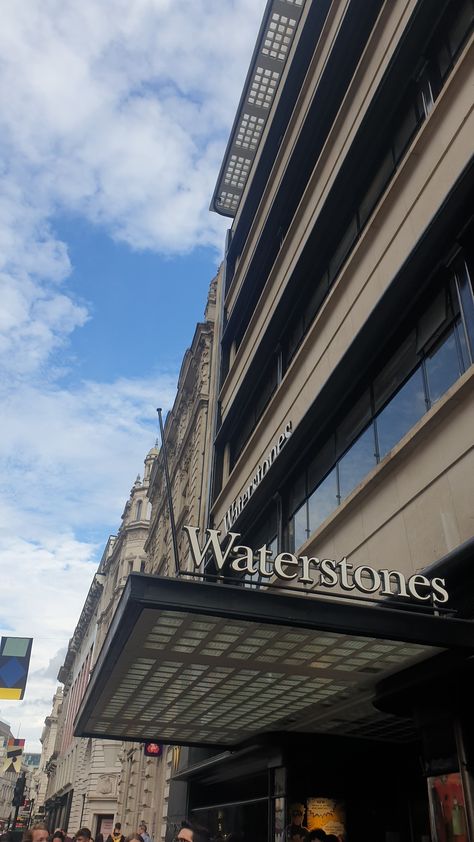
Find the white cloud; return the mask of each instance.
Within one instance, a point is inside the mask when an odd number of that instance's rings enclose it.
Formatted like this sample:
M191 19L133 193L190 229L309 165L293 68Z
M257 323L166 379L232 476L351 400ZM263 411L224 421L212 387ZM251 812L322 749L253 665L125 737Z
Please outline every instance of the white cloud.
M0 145L2 189L0 199L0 400L2 404L2 434L0 438L0 563L2 567L1 624L6 632L35 638L27 697L23 703L1 703L0 716L8 718L38 748L37 740L55 688L55 657L72 633L106 536L96 539L103 524L115 524L137 471L154 437L156 403L171 406L177 372L159 371L140 380L119 379L111 383L86 382L67 389L54 366L74 330L79 330L91 316L86 305L68 291L65 282L72 269L66 244L57 238L51 221L63 212L80 215L135 249L148 249L165 254L182 253L203 245L222 251L226 221L207 211L265 0L196 0L184 4L171 0L80 0L32 0L4 6L0 31Z

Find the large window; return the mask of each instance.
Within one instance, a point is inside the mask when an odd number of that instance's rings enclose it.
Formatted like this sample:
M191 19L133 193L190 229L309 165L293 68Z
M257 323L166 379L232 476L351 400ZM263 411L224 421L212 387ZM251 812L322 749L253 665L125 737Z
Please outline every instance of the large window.
M402 336L389 356L375 365L375 373L368 384L354 396L336 423L332 433L315 447L317 454L307 467L297 473L288 492L289 542L291 549L297 549L363 480L417 422L442 396L472 362L472 345L469 340L469 330L473 317L472 291L464 262L459 260L457 270L449 281L445 281L423 310L406 334ZM466 292L466 307L460 307L459 280L461 274Z

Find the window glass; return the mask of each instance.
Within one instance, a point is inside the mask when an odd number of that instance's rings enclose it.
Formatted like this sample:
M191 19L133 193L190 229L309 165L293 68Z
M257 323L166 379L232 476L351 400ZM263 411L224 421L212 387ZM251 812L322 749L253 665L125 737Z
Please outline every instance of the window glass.
M447 335L443 339L432 351L426 358L426 369L430 399L432 403L436 402L447 390L461 374L459 356L457 350L454 332L452 328Z
M394 135L393 142L393 148L395 160L397 163L405 150L418 125L418 119L415 104L412 102L401 116L399 125Z
M309 532L311 533L316 530L321 523L332 513L338 504L337 489L337 472L335 466L330 473L316 489L308 499L308 510Z
M437 56L437 61L439 72L443 80L451 65L451 57L450 52L446 44L442 44L438 51Z
M305 330L310 325L319 309L323 300L327 293L329 287L327 270L324 274L314 286L306 302L306 307L304 316Z
M372 181L359 206L359 212L360 224L363 225L370 214L383 191L394 170L392 154L391 149L385 156L375 174Z
M295 315L290 324L287 335L287 361L291 360L304 334L304 315L300 313Z
M409 375L419 362L416 352L416 332L412 331L401 344L395 353L374 380L373 387L375 411L378 411Z
M294 515L291 522L293 543L294 548L297 549L306 541L308 536L307 517L307 501L301 507Z
M405 384L392 399L377 417L376 422L380 458L384 457L392 448L421 417L426 410L425 397L421 367L419 367Z
M341 454L355 439L360 432L368 423L372 415L371 410L370 392L367 388L361 396L350 409L345 416L338 427L336 433L337 455Z
M350 221L345 231L334 252L329 264L329 278L331 282L338 272L358 233L357 218L355 215Z
M464 372L471 364L470 355L465 332L461 320L457 320L455 328L457 334L459 349L461 356L461 367Z
M338 463L339 471L339 482L341 499L345 498L361 481L365 476L376 464L375 452L374 427L372 423L346 453Z
M419 91L417 99L418 110L420 114L426 117L430 114L434 104L434 96L432 84L432 80L431 80L427 69L426 68L419 80Z
M321 446L318 446L316 455L309 465L308 470L308 491L312 492L315 487L320 483L323 478L333 466L336 460L335 445L335 436L331 435L329 439Z
M463 319L471 350L470 358L474 358L474 301L472 284L467 265L465 261L461 261L456 274L456 279L463 312Z
M461 2L458 1L459 5L455 16L448 31L448 41L453 58L460 48L473 22L473 9L471 0L465 0Z
M420 318L418 323L417 338L417 352L422 351L441 329L446 322L447 312L446 290L444 286Z
M278 367L275 355L271 360L269 365L256 390L255 409L255 417L257 421L261 416L271 396L275 390L277 385Z
M307 495L306 488L306 470L301 470L301 472L294 481L291 487L289 495L289 511L291 515L300 505Z

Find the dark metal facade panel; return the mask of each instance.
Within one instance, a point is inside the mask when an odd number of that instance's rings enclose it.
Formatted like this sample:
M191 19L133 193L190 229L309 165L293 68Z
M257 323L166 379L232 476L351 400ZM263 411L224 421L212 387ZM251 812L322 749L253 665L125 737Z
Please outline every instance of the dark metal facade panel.
M269 0L265 12L259 35L218 179L211 203L211 209L225 216L234 217L244 190L279 86L305 2L305 0Z

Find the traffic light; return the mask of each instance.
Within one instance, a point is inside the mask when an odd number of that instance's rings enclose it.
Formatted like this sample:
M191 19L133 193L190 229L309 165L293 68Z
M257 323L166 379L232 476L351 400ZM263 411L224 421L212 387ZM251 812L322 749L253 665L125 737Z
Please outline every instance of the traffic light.
M22 805L24 798L24 793L26 781L26 777L23 771L18 777L15 785L13 797L12 802L12 806L16 807L20 807Z
M155 741L144 742L144 755L148 757L160 757L162 753L162 745Z

